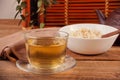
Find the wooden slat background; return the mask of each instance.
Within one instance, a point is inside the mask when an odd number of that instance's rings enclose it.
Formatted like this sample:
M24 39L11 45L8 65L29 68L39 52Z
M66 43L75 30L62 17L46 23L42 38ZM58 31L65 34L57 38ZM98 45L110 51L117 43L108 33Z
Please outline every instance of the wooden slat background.
M65 13L66 3L68 8L67 9L68 13L67 11L68 24L82 23L99 23L98 18L95 11L96 9L100 9L105 15L105 0L61 0L57 0L58 3L49 8L47 8L46 12L45 16L46 15L45 19L44 23L45 21L46 26L52 27L54 26L63 27L61 26L67 25L66 23L65 25L66 12ZM120 0L108 0L109 2L108 7L108 11L109 13L113 11L116 8L120 7ZM68 3L66 2L68 1Z
M37 20L40 21L44 23L45 23L45 27L61 27L69 24L82 23L99 23L98 18L95 11L96 9L100 9L106 16L111 12L116 8L120 8L120 0L57 0L57 4L52 5L52 6L47 8L44 15L40 16L37 17L41 18ZM30 8L30 0L26 0L27 2L27 7L24 11L24 15L26 11L27 13L31 14L30 13L31 10L27 8ZM23 22L23 24L25 27L29 27L30 18L30 14L27 18L25 22ZM108 9L106 9L106 1L108 1ZM108 11L108 14L107 13Z

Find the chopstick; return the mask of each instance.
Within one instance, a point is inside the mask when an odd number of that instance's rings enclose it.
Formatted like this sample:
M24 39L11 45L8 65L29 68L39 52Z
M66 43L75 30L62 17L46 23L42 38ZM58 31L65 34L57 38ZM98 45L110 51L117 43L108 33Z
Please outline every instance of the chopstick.
M112 36L118 34L120 34L120 30L117 30L103 35L102 34L102 38L104 38Z

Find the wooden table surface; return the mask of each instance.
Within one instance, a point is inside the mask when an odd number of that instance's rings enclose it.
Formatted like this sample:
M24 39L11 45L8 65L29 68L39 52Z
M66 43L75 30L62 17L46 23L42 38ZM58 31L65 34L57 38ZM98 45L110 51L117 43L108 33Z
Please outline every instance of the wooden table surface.
M17 68L15 64L9 61L7 61L1 60L0 63L1 64L0 67L0 80L120 80L120 47L113 46L109 51L103 54L94 56L87 56L81 55L74 53L69 50L67 50L67 53L76 59L77 63L75 67L66 71L51 75L41 75L29 73L22 71ZM10 24L9 19L8 21L4 20L0 20L0 38L4 36L6 36L19 31L22 29L15 24ZM8 65L10 66L7 66Z

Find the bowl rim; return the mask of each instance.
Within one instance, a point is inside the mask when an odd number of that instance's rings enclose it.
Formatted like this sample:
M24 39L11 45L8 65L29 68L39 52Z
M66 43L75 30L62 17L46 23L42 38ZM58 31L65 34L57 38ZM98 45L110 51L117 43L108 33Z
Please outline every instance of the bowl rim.
M103 24L91 23L79 23L75 24L72 24L64 26L59 29L59 31L62 31L62 29L68 27L69 28L73 26L73 25L98 25L110 27L114 29L118 30L118 29L112 26L107 25ZM109 37L103 38L92 38L94 39L85 38L75 37L69 36L69 38L75 39L88 40L100 40L112 38L119 35L120 34L117 34ZM67 33L69 34L68 31ZM78 26L76 26L76 27L77 27Z

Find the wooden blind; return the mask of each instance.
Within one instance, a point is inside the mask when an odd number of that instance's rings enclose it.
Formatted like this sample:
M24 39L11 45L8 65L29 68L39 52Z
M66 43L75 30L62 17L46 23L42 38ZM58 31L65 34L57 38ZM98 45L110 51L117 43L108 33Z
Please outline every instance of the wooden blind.
M97 9L99 9L104 10L105 6L105 4L104 0L69 0L69 24L78 23L98 23L97 17L95 11Z
M57 4L54 5L48 8L47 9L45 15L45 21L44 21L47 27L57 27L55 26L61 27L65 25L79 23L98 23L98 18L95 11L97 9L103 10L102 11L106 16L109 15L110 12L116 8L120 7L120 0L57 0Z
M45 14L41 17L40 17L38 21L40 21L44 22L46 27L61 27L65 25L73 24L78 23L99 23L98 18L95 11L97 9L99 9L105 14L106 18L109 14L111 12L116 8L120 8L120 0L57 0L57 4L53 5L52 6L47 8ZM22 12L28 12L26 13L32 14L31 11L31 9L32 11L31 6L37 5L31 2L35 0L22 0L27 2L27 6L25 10ZM25 24L22 26L29 26L29 23L31 19L35 19L32 17L31 18L29 14L27 18L23 23ZM38 18L37 15L36 18Z
M60 26L64 26L65 24L65 0L57 0L57 4L56 4L52 6L47 8L45 14L45 21L44 21L46 26L51 26L49 27L53 26L51 27Z
M120 0L109 0L108 3L109 1L108 5L109 7L108 6L109 12L110 12L116 8L120 8Z

